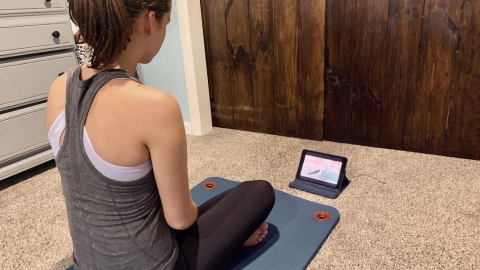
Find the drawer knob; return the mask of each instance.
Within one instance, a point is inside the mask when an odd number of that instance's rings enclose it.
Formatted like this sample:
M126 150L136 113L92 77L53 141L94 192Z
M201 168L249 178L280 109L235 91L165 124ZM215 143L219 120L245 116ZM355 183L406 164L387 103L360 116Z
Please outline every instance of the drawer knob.
M59 38L60 37L60 33L58 31L54 31L52 34L53 37L55 38Z

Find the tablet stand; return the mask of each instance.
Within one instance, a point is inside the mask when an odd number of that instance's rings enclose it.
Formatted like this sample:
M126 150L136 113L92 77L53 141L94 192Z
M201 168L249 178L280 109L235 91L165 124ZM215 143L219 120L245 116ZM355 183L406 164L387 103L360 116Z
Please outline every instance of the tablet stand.
M289 184L289 187L301 190L333 199L337 198L342 192L349 184L349 180L345 175L344 178L342 182L342 185L340 189L333 188L300 179L296 179Z

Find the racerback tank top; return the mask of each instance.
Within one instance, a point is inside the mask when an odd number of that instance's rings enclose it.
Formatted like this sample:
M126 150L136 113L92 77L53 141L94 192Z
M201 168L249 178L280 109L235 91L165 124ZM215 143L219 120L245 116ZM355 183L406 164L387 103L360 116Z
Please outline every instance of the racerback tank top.
M116 78L127 78L131 77L124 71L116 69L101 71L85 81L80 80L80 66L70 69L67 78L67 92L65 112L66 125L64 141L55 159L60 174L67 211L69 227L73 245L73 256L75 269L140 269L144 270L153 269L173 269L177 261L179 250L173 231L168 225L165 219L154 176L152 171L142 178L133 181L123 182L113 180L102 175L92 164L85 151L83 137L85 121L93 100L98 91L109 81Z

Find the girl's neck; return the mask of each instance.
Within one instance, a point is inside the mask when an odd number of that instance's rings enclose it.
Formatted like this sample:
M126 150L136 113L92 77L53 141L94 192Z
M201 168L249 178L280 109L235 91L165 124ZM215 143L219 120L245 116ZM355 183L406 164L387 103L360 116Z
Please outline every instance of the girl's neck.
M136 63L126 64L114 63L104 68L104 70L109 69L119 69L124 70L130 74L132 77L135 73L137 68L137 64Z
M129 53L127 48L127 50L123 52L115 62L104 68L107 69L121 69L127 71L133 77L137 69L138 62L134 54Z

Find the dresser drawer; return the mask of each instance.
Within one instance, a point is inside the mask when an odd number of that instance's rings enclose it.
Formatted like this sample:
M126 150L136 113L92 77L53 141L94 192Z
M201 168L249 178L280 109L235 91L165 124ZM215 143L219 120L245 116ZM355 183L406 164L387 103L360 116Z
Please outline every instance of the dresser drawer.
M38 16L30 18L26 18L21 20L17 19L4 19L0 20L0 36L2 40L0 44L0 58L9 57L19 55L70 48L74 49L74 40L69 17L65 15L59 15L57 16Z
M0 63L0 81L3 85L0 89L0 112L7 109L42 100L47 98L50 87L53 81L57 78L59 74L66 71L77 64L74 52L69 52L60 54L33 58L19 61Z
M18 157L24 155L43 149L49 146L46 129L46 103L3 114L0 114L0 164L5 163Z
M42 0L2 0L0 7L0 14L11 14L30 13L62 11L66 10L66 0L52 0L48 1Z

